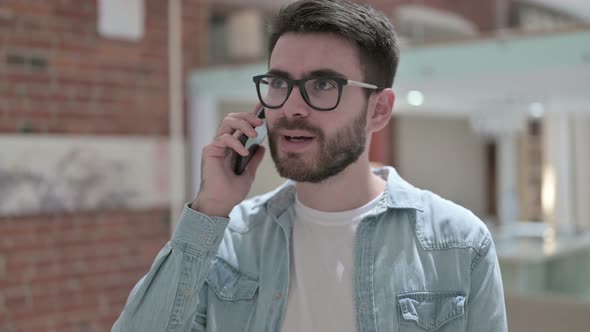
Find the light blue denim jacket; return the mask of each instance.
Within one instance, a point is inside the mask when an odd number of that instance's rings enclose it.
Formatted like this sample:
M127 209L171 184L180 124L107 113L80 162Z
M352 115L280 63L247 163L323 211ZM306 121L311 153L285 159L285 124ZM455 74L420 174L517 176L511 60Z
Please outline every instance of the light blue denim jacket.
M386 194L375 209L363 219L357 229L355 249L354 299L358 331L454 331L498 332L507 331L507 325L501 276L493 241L485 225L469 211L430 192L418 189L406 182L390 167L374 170L387 180ZM275 191L246 201L234 208L229 218L209 217L185 207L171 240L159 253L150 270L135 286L121 315L113 327L112 331L279 331L284 317L289 286L292 222L288 210L293 208L295 190L293 182L288 182Z

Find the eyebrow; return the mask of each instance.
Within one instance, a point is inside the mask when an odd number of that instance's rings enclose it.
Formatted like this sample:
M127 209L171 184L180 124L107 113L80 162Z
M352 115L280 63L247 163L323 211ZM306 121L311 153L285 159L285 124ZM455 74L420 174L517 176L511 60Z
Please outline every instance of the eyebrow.
M326 68L322 68L324 69L319 69L308 72L303 75L302 79L325 76L333 76L345 78L347 77L343 74L334 70ZM294 79L292 75L288 72L283 70L277 69L271 69L266 73L292 79Z

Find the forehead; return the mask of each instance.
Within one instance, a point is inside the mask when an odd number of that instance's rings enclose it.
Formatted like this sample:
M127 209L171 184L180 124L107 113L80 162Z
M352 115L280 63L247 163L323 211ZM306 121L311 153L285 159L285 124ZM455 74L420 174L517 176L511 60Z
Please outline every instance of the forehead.
M330 69L346 76L351 79L356 80L362 79L362 73L358 47L352 42L337 36L325 33L308 33L304 34L286 33L279 38L271 55L269 65L269 70L279 70L287 72L295 78L300 78L313 71L321 69Z

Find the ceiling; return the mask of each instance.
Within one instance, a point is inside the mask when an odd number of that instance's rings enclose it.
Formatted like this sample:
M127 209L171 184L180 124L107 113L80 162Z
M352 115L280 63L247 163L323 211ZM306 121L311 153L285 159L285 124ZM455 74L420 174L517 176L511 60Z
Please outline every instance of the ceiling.
M511 112L528 112L532 103L540 103L546 112L590 112L590 30L543 36L522 36L509 39L493 39L452 46L411 49L402 52L399 75L394 86L397 93L396 109L400 112L419 114L437 114L451 116L463 116L479 112L497 112L501 110ZM413 90L420 91L424 97L423 104L418 107L410 105L406 97Z

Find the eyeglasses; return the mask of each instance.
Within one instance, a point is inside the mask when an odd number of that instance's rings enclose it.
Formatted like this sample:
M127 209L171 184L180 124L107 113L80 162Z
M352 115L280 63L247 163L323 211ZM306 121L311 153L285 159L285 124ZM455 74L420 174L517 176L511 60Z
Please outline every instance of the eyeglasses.
M252 77L256 87L259 99L263 106L270 109L274 109L282 107L289 97L295 85L298 86L301 94L306 103L312 108L319 111L329 111L335 109L338 105L341 98L343 87L344 85L376 90L380 87L370 84L349 80L343 77L335 76L326 76L312 77L298 80L294 80L279 76L270 74L266 74Z

